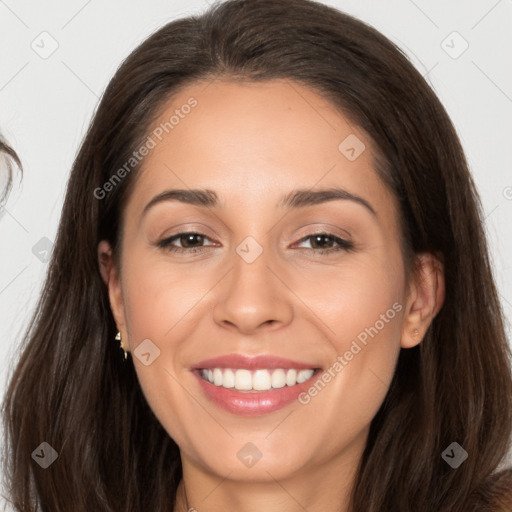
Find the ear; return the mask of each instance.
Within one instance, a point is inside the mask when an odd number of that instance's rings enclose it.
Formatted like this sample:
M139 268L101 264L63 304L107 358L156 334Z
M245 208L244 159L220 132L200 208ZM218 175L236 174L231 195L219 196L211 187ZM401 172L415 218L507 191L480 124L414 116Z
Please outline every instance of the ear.
M120 273L114 262L112 249L110 245L106 240L102 240L98 245L98 260L100 272L104 281L107 286L111 310L118 329L121 333L121 340L127 340L128 338L126 324L126 320L125 311L120 281ZM125 341L123 347L127 350Z
M407 303L405 308L401 339L401 348L408 348L414 347L420 343L432 321L443 305L445 294L445 285L444 266L440 259L431 253L421 253L416 255L416 267L411 273Z

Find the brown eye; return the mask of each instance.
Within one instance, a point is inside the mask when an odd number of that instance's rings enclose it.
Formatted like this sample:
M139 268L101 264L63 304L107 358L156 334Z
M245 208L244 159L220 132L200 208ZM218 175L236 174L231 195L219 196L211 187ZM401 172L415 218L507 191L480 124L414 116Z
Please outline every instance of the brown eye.
M316 233L303 238L299 243L310 240L311 248L306 248L320 253L329 252L334 252L342 250L349 251L354 249L354 244L329 233ZM334 242L335 246L331 246Z
M207 247L201 244L206 240L210 240L205 235L195 232L182 232L162 240L157 245L163 249L178 252L199 252ZM174 245L177 241L180 245Z

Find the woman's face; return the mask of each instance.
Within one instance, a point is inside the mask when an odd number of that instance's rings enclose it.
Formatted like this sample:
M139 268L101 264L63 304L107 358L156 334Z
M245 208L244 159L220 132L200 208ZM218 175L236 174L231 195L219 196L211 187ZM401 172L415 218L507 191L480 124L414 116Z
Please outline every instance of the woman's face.
M339 114L328 102L305 87L283 81L244 84L218 81L194 83L175 96L152 128L150 147L124 213L121 273L112 272L109 287L112 308L147 401L164 428L180 447L185 473L189 468L242 480L278 480L360 457L371 422L388 390L400 348L417 343L405 333L413 298L409 294L400 247L396 201L372 169L372 146L365 134Z

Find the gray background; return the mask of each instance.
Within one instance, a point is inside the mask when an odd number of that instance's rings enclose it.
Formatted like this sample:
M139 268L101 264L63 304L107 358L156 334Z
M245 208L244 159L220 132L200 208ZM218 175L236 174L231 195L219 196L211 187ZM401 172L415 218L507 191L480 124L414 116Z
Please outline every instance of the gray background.
M114 0L107 3L96 0L44 1L0 0L0 15L2 43L0 50L0 129L22 158L25 169L22 185L16 185L4 210L0 212L0 396L5 393L6 381L40 290L46 269L45 254L55 237L70 167L100 96L121 61L148 35L172 19L201 11L209 5L203 1L151 0L142 2ZM446 1L404 0L371 1L351 0L323 1L371 24L400 46L429 81L445 106L459 133L482 199L496 278L507 317L507 333L510 341L512 313L512 268L509 255L512 251L512 151L512 0Z

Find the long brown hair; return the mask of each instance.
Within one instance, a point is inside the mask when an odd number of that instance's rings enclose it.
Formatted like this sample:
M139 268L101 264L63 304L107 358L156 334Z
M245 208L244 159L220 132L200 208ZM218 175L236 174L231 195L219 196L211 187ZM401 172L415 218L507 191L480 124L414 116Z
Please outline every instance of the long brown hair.
M445 264L446 300L419 347L401 351L391 387L373 422L354 486L351 507L353 512L413 511L418 512L512 510L512 471L502 467L510 443L512 419L512 384L509 349L483 227L482 207L456 132L437 96L399 48L370 26L325 5L307 0L231 0L211 7L204 14L170 22L142 43L121 65L105 91L72 168L55 245L42 295L26 334L26 342L6 395L3 409L6 434L5 474L10 498L18 511L44 510L54 512L155 512L172 510L182 472L178 447L156 419L143 396L131 359L124 365L114 338L116 331L97 261L97 244L106 238L119 254L121 216L137 167L100 200L94 194L131 156L147 135L149 127L171 94L196 80L220 77L253 81L284 79L308 86L331 101L375 143L375 169L400 202L404 255L409 263L414 253L427 251L439 254ZM440 456L453 441L462 446L469 457L455 470ZM30 455L45 441L59 454L54 463L44 470Z

